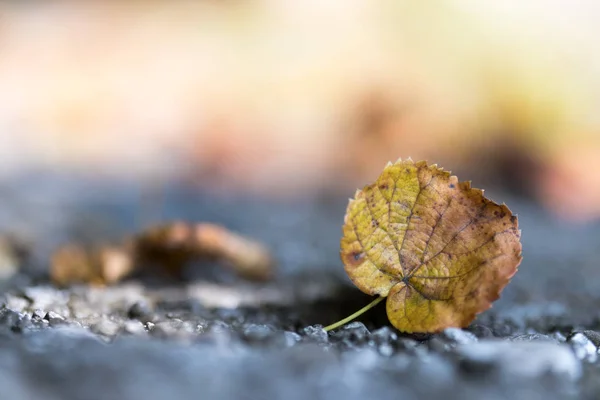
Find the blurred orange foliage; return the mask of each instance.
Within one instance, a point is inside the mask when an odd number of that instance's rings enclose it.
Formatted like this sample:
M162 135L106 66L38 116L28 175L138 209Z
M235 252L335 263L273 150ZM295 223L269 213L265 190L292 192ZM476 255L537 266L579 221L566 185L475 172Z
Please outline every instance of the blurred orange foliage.
M600 216L599 190L588 187L576 194L567 189L577 181L598 181L600 162L600 121L596 115L600 100L600 49L597 45L599 9L592 0L574 3L566 0L519 2L440 1L433 5L421 1L351 0L289 2L270 0L245 1L51 2L41 3L5 2L0 5L0 158L4 171L42 166L46 167L98 171L119 176L148 177L159 180L189 171L204 185L223 185L283 195L305 188L354 187L375 176L385 162L400 156L434 160L447 166L499 173L493 162L498 143L510 141L522 159L533 160L540 169L525 181L550 208L568 217L589 218ZM580 149L585 149L587 162L579 164L568 159L577 159Z

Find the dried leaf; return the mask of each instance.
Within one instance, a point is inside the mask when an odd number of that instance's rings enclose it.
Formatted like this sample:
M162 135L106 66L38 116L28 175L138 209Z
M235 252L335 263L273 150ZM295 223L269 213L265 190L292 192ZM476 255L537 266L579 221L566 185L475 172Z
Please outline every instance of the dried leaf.
M95 285L100 285L111 284L119 281L130 274L134 269L133 261L129 249L115 246L103 246L96 248L90 248L74 244L69 244L59 248L52 256L50 274L52 281L59 286L65 286L74 283L89 283Z
M272 277L275 265L269 251L259 243L229 231L221 226L206 223L192 224L181 222L175 222L151 228L129 239L119 246L100 246L96 248L88 248L74 244L69 244L58 249L53 255L50 274L53 281L60 286L81 282L96 284L111 284L121 280L143 266L151 264L159 266L174 275L178 275L187 262L197 259L209 259L223 261L240 275L248 279L265 280Z
M272 278L274 270L274 261L269 252L262 245L234 233L218 225L204 223L196 226L194 232L194 240L198 245L201 252L205 254L225 260L234 267L237 273L249 279L264 280Z
M181 222L176 222L152 227L134 237L132 243L137 264L142 265L158 265L166 271L175 276L179 275L185 264L194 258L197 254L194 250L194 246L190 241L192 226L189 224Z
M481 312L489 308L515 273L521 260L520 232L517 219L505 205L499 205L485 198L482 190L471 188L470 182L458 182L457 177L433 165L429 166L423 161L415 163L409 159L388 164L375 182L356 192L355 198L350 200L346 213L341 242L341 259L350 278L359 289L367 294L387 297L386 307L389 320L398 329L405 332L436 332L448 327L465 327Z
M139 257L144 259L158 261L173 272L177 273L185 263L194 258L214 259L224 261L239 274L249 279L260 280L266 280L272 277L274 269L274 261L270 253L263 245L250 239L234 233L216 224L204 223L192 225L181 222L176 222L171 224L156 227L138 236L135 240L136 251Z

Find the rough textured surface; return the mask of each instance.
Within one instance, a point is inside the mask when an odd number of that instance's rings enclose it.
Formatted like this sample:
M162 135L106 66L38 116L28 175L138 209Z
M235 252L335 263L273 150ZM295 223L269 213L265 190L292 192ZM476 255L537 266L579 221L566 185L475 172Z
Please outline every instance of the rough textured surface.
M0 227L26 235L35 244L33 255L19 273L0 282L0 398L13 400L46 399L256 399L407 398L506 399L599 398L600 394L600 364L597 356L600 333L600 277L598 241L600 225L573 226L552 219L533 205L491 193L491 199L508 202L518 215L523 235L523 262L518 273L504 291L502 298L464 330L450 329L434 335L405 336L391 327L381 306L352 323L328 334L321 328L365 305L370 300L348 281L338 257L340 229L345 207L342 195L339 199L305 198L293 203L279 203L250 198L210 195L175 186L166 189L159 218L216 221L269 244L281 265L274 283L249 284L213 265L190 268L188 282L169 281L155 271L106 289L77 286L60 290L50 285L46 272L48 251L68 238L93 241L103 237L115 239L150 221L135 220L145 205L139 204L140 190L135 185L82 181L78 179L36 176L1 185Z

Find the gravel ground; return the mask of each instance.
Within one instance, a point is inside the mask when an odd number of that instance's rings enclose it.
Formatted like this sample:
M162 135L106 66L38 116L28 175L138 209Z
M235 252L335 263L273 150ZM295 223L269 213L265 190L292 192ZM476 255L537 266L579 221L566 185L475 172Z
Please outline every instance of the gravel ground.
M337 254L345 198L305 198L294 201L269 202L255 198L210 195L176 185L166 188L160 218L217 222L265 242L272 248L280 264L276 280L262 285L245 282L213 265L190 268L186 282L166 280L151 273L105 289L77 286L61 290L50 285L46 273L48 252L58 244L75 237L81 240L115 239L140 227L140 199L145 195L136 185L86 181L79 178L33 175L1 185L0 228L26 235L34 244L32 256L20 267L20 271L0 282L0 399L31 399L303 399L428 398L440 395L447 399L503 399L600 398L600 307L600 223L577 226L555 220L524 200L493 192L490 197L505 202L519 215L523 235L524 259L519 271L498 302L466 329L449 329L437 335L406 336L392 329L381 306L341 329L328 334L321 328L365 305L370 299L354 288L345 275ZM11 269L11 258L1 253L0 269Z

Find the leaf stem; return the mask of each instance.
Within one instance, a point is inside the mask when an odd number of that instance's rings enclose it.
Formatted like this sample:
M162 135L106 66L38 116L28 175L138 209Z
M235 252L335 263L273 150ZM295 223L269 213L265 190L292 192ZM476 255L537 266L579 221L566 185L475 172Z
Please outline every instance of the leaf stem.
M353 320L362 314L374 307L382 301L386 297L378 297L367 305L354 313L343 319L324 328L326 332L337 328Z

